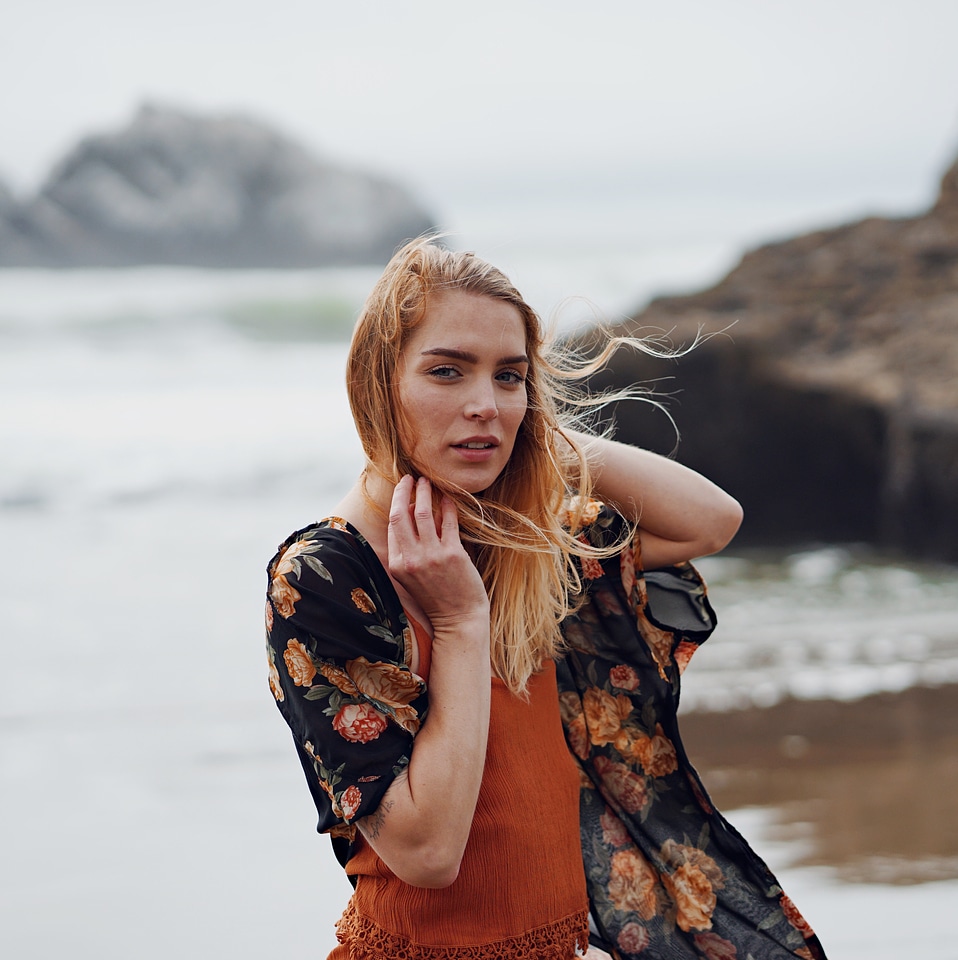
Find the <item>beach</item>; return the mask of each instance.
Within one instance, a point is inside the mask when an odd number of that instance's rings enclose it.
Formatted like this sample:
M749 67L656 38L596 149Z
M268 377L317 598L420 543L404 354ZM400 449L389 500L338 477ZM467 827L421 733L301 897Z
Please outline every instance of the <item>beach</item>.
M720 810L759 807L774 809L773 828L782 839L800 838L804 847L797 864L832 868L838 877L849 882L911 884L958 878L958 826L954 818L954 797L958 788L958 687L952 685L935 688L912 688L895 694L881 693L850 702L790 700L768 708L713 714L701 712L686 715L681 723L686 746Z
M22 960L230 955L238 960L283 950L324 957L350 888L321 836L289 735L268 692L262 630L266 562L285 535L331 510L361 464L342 386L343 334L371 271L228 274L151 270L0 275L0 607L4 668L0 673L0 847L0 952ZM958 841L951 818L958 760L958 570L878 554L856 545L808 544L761 554L728 552L701 564L720 618L718 631L693 660L683 680L683 725L689 753L718 805L767 860L834 958L958 958L949 918L958 899Z
M958 957L950 928L958 891L958 833L954 818L954 797L958 782L958 689L954 685L877 694L850 702L789 700L772 707L721 713L694 712L682 718L683 740L715 803L765 858L821 938L830 957Z

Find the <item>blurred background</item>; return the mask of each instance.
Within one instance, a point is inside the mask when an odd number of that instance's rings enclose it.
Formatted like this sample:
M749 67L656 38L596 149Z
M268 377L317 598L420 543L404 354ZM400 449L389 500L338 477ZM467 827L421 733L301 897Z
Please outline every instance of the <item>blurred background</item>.
M719 475L755 519L725 554L701 562L721 624L683 679L687 747L721 807L776 871L834 958L958 958L950 918L958 893L958 837L951 798L958 787L958 537L944 490L958 490L953 448L958 222L946 174L958 155L958 6L944 0L610 3L358 4L181 0L142 3L37 1L6 13L0 44L0 518L0 952L18 959L254 955L290 949L324 957L349 889L316 822L290 741L268 693L261 629L266 561L289 532L327 514L361 467L341 379L350 325L390 251L400 239L433 226L504 268L535 307L564 334L619 322L687 333L701 323L740 326L696 351L704 367L670 366L672 411L687 442L676 456ZM695 385L756 384L703 415ZM620 428L642 443L645 422L620 415ZM776 350L803 370L770 365ZM769 382L791 385L762 404ZM865 502L870 519L843 524ZM698 298L758 248L728 281Z

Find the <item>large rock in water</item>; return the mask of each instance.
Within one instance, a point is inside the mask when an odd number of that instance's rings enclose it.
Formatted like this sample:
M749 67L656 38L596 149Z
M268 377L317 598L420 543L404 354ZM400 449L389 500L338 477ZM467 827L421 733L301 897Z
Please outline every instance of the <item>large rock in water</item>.
M713 336L676 361L621 354L603 385L673 377L657 388L677 395L667 403L681 430L680 459L715 479L743 501L746 517L741 536L745 543L867 541L921 556L958 561L958 162L945 175L937 203L926 215L905 219L875 218L765 246L752 252L716 287L695 295L659 299L625 325L628 334L648 334L650 327L672 332L673 343L691 342L699 329ZM664 416L634 403L618 411L619 437L668 452L676 439Z
M433 228L431 219L404 189L392 182L325 162L265 125L243 117L205 117L147 105L123 131L84 138L55 169L37 196L18 204L0 196L0 266L111 267L144 264L176 264L215 267L308 267L335 264L376 263L385 261L401 241Z

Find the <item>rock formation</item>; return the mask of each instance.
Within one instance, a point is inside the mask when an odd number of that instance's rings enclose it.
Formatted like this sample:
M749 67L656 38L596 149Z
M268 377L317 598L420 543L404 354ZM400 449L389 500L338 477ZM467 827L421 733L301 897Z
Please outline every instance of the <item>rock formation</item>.
M6 217L10 215L15 207L15 200L12 192L5 182L0 179L0 222Z
M384 262L399 242L432 228L430 217L398 184L323 161L267 126L243 117L207 117L146 105L123 131L85 138L59 163L36 196L18 204L0 194L0 266L111 267L145 264L178 264L211 267L310 267L319 265Z
M692 342L700 329L712 337L678 360L621 355L601 385L671 377L657 388L676 395L667 403L681 431L680 460L705 472L740 498L746 508L743 542L868 541L926 557L958 560L958 162L945 174L937 203L924 215L903 219L874 218L765 246L752 252L717 286L692 296L661 298L625 325L629 333L647 334L650 328L671 332L673 343ZM669 452L675 438L665 418L643 404L618 411L619 437Z

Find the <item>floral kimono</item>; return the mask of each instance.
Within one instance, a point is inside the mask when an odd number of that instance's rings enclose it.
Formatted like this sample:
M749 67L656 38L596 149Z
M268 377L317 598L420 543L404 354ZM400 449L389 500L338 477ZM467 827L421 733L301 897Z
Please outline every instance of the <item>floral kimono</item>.
M562 626L568 650L558 667L559 707L568 745L581 773L580 827L582 853L593 921L592 942L617 959L704 958L708 960L787 958L825 959L817 939L763 862L713 807L681 744L676 719L680 675L695 649L715 628L703 581L690 565L642 574L636 538L608 561L583 560L581 569L587 594L585 602ZM338 860L347 863L358 820L374 811L394 778L408 765L416 734L428 711L427 685L410 670L414 636L391 582L374 551L351 525L333 517L296 532L282 544L270 564L266 613L270 688L291 730L319 816L318 831L330 834ZM597 503L582 535L598 546L621 541L625 521Z
M583 854L594 924L593 942L619 959L701 957L716 960L801 957L822 960L825 954L813 932L780 887L766 865L713 806L681 743L677 720L681 672L716 624L703 581L690 564L642 574L638 537L617 555L603 562L584 560L581 571L587 583L587 601L562 627L568 649L558 668L561 713L569 747L579 764L582 778L580 821ZM603 509L585 533L596 546L618 541L622 533L622 518Z

